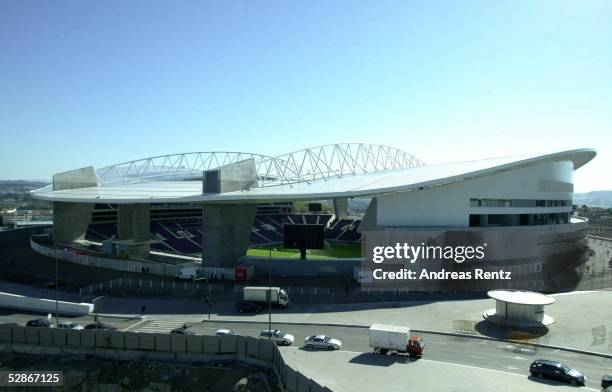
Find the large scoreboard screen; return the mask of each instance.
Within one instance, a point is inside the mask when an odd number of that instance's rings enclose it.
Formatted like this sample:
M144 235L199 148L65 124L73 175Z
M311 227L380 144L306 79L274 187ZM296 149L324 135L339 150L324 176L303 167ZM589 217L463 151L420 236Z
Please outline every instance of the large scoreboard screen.
M324 225L318 224L286 224L283 226L284 230L284 249L324 249Z

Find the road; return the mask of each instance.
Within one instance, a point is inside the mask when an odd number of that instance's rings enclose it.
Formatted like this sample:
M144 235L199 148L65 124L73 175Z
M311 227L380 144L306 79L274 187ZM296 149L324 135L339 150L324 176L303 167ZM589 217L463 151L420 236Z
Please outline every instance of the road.
M472 338L447 336L436 334L421 334L426 344L426 352L420 361L454 365L465 367L466 371L471 368L486 369L513 375L526 376L531 362L538 358L556 359L580 370L587 376L587 388L598 389L602 374L612 373L612 359L558 350L515 345L503 342ZM173 329L185 324L197 334L214 334L219 328L227 328L244 335L257 337L262 329L267 329L267 323L261 322L195 321L191 317L187 319L160 317L152 315L143 319L137 318L101 318L102 322L108 323L123 331L150 333L168 333ZM292 334L296 339L293 347L281 348L287 352L303 345L305 337L314 334L325 334L340 339L343 343L342 352L355 354L349 357L350 362L369 361L373 359L369 356L372 350L368 347L368 332L367 328L296 325L291 324L273 323L273 327ZM23 324L34 316L22 314L0 315L0 322L14 322ZM84 325L93 321L91 316L70 319ZM415 360L396 356L387 360L394 362L411 362ZM308 350L300 348L301 354L308 354Z

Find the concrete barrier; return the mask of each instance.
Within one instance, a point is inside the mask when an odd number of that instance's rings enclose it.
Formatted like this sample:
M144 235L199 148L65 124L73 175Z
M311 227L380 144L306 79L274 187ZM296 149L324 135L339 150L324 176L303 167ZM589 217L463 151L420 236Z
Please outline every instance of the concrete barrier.
M124 336L124 342L126 351L127 350L136 350L140 349L140 335L139 333L131 332L123 332Z
M106 331L100 330L101 331L96 331L95 335L95 347L98 348L110 348L111 346L111 342L110 331Z
M309 378L298 372L297 375L297 392L310 392L310 387L311 381Z
M62 348L67 346L67 330L63 329L52 329L52 344L57 347L62 347Z
M237 349L236 350L237 344L236 342L239 337L233 336L223 336L219 337L220 342L219 345L220 349L219 353L236 353Z
M204 351L204 337L202 336L192 335L189 339L188 338L186 343L187 347L187 352L190 353L203 353Z
M170 352L171 350L171 335L167 334L154 334L155 339L155 343L154 350L157 351Z
M250 337L246 337L247 347L247 356L252 357L259 357L259 351L260 353L259 346L259 339L254 338Z
M278 351L277 347L276 346L273 342L260 339L259 344L259 358L263 360L268 362L273 363L274 357L274 351Z
M10 325L0 325L0 341L4 342L8 342L12 341L12 326Z
M85 330L81 332L80 331L81 337L81 345L87 347L93 348L96 344L96 331L94 330Z
M155 335L153 334L141 333L139 334L140 342L139 349L142 350L155 350Z
M81 335L82 335L81 331L75 330L67 330L66 332L67 346L70 347L81 347Z
M116 349L125 349L125 340L126 334L119 331L111 331L110 334L110 347Z
M291 391L298 391L298 373L290 367L289 366L285 366L285 370L284 374L285 374L284 382L287 389Z
M44 353L43 347L53 347L52 353L58 354L57 348L70 353L83 352L108 358L126 358L136 352L153 352L150 354L167 360L188 359L195 357L210 361L216 358L237 360L260 366L272 368L287 392L331 392L331 391L286 365L277 346L271 341L241 336L209 336L187 335L153 334L113 331L89 330L80 331L6 325L0 325L0 348L10 346L25 348L26 352ZM32 347L41 347L36 350L31 350Z
M53 337L53 333L55 329L49 328L41 328L39 332L39 339L40 345L49 346L54 346Z
M203 347L204 349L204 353L209 354L218 354L220 350L219 347L219 340L217 336L204 336L204 343Z
M0 307L33 311L43 313L56 313L56 301L51 299L46 299L31 297L8 293L0 292ZM93 312L94 306L93 304L85 303L77 303L61 301L58 301L58 306L60 314L71 315L87 315Z

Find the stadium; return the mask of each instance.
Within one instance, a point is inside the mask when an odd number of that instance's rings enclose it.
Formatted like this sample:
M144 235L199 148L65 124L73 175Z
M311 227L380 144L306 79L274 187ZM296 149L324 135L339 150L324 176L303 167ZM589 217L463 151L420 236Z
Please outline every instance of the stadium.
M573 173L597 155L593 149L578 149L547 154L506 157L436 165L428 165L409 153L387 146L367 144L335 144L315 147L276 156L234 152L194 152L146 158L100 168L86 167L56 174L51 185L31 192L34 198L53 202L53 228L45 242L41 237L32 242L38 252L73 252L63 258L88 255L123 261L137 260L129 269L136 271L146 262L158 264L183 262L200 263L204 268L224 270L226 278L239 263L254 263L258 274L272 268L275 274L290 276L352 276L362 263L359 244L367 233L384 233L386 237L413 232L415 241L425 238L447 245L463 241L489 243L487 267L494 271L504 267L522 279L504 283L509 287L542 291L563 289L581 275L581 268L587 258L587 221L572 216ZM341 249L336 252L312 253L311 260L275 260L273 267L258 259L283 242L284 224L323 224L328 248ZM349 200L363 198L371 200L363 217L349 216ZM295 210L295 202L312 203L311 212L299 214ZM334 206L330 214L316 208L323 200Z

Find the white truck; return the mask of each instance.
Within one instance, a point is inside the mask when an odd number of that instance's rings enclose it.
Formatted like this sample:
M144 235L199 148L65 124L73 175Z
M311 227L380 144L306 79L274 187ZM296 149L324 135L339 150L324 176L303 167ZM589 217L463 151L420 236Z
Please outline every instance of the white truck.
M417 336L411 336L409 327L378 324L373 324L369 329L369 346L374 349L375 353L385 355L388 353L405 353L417 356L421 356L424 349L424 344L421 338Z
M243 301L256 303L263 307L268 305L268 298L267 294L270 289L271 296L271 302L273 306L279 306L284 308L288 307L290 302L288 294L282 289L278 287L262 287L248 286L243 288Z

